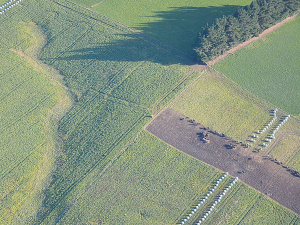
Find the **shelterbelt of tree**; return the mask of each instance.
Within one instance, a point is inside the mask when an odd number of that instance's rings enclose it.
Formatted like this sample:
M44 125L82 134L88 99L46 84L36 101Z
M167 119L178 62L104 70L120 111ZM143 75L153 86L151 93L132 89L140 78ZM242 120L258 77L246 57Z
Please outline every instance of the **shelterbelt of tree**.
M212 60L216 58L237 45L257 36L265 30L286 18L299 12L300 6L300 0L255 0L248 6L238 9L234 15L224 16L221 18L217 18L211 26L204 27L202 32L199 34L195 48L196 56L200 61L205 62Z

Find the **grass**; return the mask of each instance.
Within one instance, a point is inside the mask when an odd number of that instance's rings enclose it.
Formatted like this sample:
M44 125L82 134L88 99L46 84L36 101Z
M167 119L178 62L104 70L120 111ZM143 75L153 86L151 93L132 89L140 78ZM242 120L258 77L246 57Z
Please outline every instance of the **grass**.
M291 159L295 152L298 152L300 147L300 137L291 135L286 135L288 136L283 136L272 150L270 153L270 156L275 159L284 163L285 164L287 164L288 160Z
M206 224L279 224L293 224L293 222L299 218L299 216L266 197L262 194L247 186L243 184L237 184L233 189L231 193L221 202L219 206L206 221L205 225Z
M238 1L238 0L207 1L188 0L184 1L178 0L167 0L161 1L155 0L151 1L147 0L130 0L132 1L120 0L103 1L87 0L83 1L79 0L71 0L74 2L82 5L111 18L126 25L134 28L145 33L186 53L193 54L193 44L194 46L198 34L207 23L210 24L217 18L234 13L238 7L247 5L251 3L251 0Z
M141 34L136 33L96 13L83 9L65 0L40 0L28 1L24 0L21 6L16 6L0 17L1 23L0 36L1 34L0 48L11 54L4 57L0 73L8 75L13 71L33 74L32 83L18 80L14 85L8 78L3 86L3 99L11 98L1 110L1 114L5 115L2 129L8 131L13 121L17 128L9 131L11 136L19 134L15 130L21 131L19 121L29 124L22 137L14 140L19 142L23 137L27 153L30 147L34 152L14 167L1 182L1 214L3 223L28 224L40 223L49 224L59 221L63 223L98 223L102 221L133 223L175 223L194 204L194 200L207 191L215 177L221 173L215 169L192 158L168 146L145 132L127 149L131 139L137 135L149 120L152 108L163 99L169 99L167 94L176 89L176 93L182 90L181 82L196 75L194 70L188 66L193 62L183 54L174 53L171 49ZM261 119L252 124L253 128L266 117L266 112L259 114L254 104L241 100L241 104L247 106L249 111ZM220 83L228 88L225 94L239 93L240 89L228 81L223 84L224 78L213 82L218 92ZM38 104L50 92L53 101L44 105ZM11 152L11 156L4 159L4 163L9 164L12 157L17 156L21 159L22 155ZM244 98L254 99L248 93L231 99L239 101ZM26 31L28 26L36 27L38 23L37 35ZM65 211L79 196L83 196L69 210ZM36 112L43 116L23 119ZM26 51L33 43L38 43L39 47ZM15 57L23 60L15 60L16 66L8 62ZM32 149L32 144L39 140L41 144ZM70 106L69 91L74 101L72 107ZM20 107L14 112L10 104ZM13 98L21 99L19 106ZM230 91L231 84L235 87L235 92ZM24 88L24 84L30 84L29 89ZM3 143L4 149L11 143ZM28 130L39 136L35 138ZM66 109L68 114L61 118ZM27 133L32 137L25 140ZM259 102L266 108L268 104ZM14 79L22 79L16 75ZM36 36L40 36L40 43ZM244 131L245 127L239 129Z
M298 100L300 98L299 87L300 82L299 77L300 65L298 61L300 53L299 34L300 36L300 16L294 20L284 25L277 30L271 33L263 38L240 50L233 55L228 56L223 60L217 63L214 68L249 91L284 110L289 113L299 117L300 113L300 106Z
M116 224L174 224L178 218L190 205L194 203L196 197L205 194L211 185L212 180L220 176L220 172L213 168L167 145L148 133L143 131L133 144L116 160L114 164L110 167L94 182L90 185L88 190L84 194L65 215L62 219L59 224L98 223L97 222Z
M193 75L194 71L186 65L193 62L184 55L173 56L171 50L150 39L135 33L125 27L121 27L108 19L64 1L36 1L23 1L23 7L25 14L20 13L19 18L23 20L38 24L43 30L47 40L39 54L41 60L46 64L57 69L64 78L63 82L68 88L74 99L74 104L65 117L60 121L58 129L61 141L59 147L52 153L56 156L54 170L51 174L49 186L44 193L43 205L39 209L38 216L32 219L40 222L46 221L49 215L59 215L75 194L82 191L93 178L94 171L101 171L111 159L117 156L128 140L138 132L149 119L153 105L162 98L175 86L180 90L179 83L187 77ZM15 16L13 9L10 14L5 15L7 20L11 16ZM23 40L12 38L12 43L17 43ZM32 220L25 222L32 223Z
M217 170L169 146L143 130L140 135L110 167L88 186L86 190L79 195L77 200L56 224L97 224L101 223L118 224L175 224L181 221L188 214L210 189L221 175ZM253 189L238 181L225 196L205 222L205 224L249 224L249 220L255 224L289 224L299 218L296 214L279 205ZM198 209L203 213L210 203ZM54 217L46 223L52 223L58 217ZM196 219L197 215L190 218L191 222ZM217 190L224 190L222 184ZM208 199L212 203L215 199Z
M261 102L256 98L245 92L238 86L233 83L229 80L216 74L208 72L204 72L188 88L176 97L174 101L170 105L170 107L178 111L202 124L227 135L237 140L245 142L254 131L258 130L261 126L268 118L268 104Z
M15 221L22 217L23 220L34 215L42 203L40 192L47 182L48 176L52 167L53 159L48 151L53 151L53 138L56 134L52 134L54 123L46 123L53 116L59 117L63 112L67 104L60 104L60 110L54 110L58 101L64 101L65 97L60 97L66 94L59 84L55 83L54 76L54 72L47 71L48 67L42 64L37 60L36 55L43 44L43 37L38 26L23 21L18 17L10 18L9 23L13 23L16 25L8 28L6 23L7 16L0 17L1 23L0 27L1 34L4 38L0 40L1 60L2 66L0 70L0 86L1 90L0 99L0 122L1 126L0 143L0 172L1 170L0 195L1 200L0 207L0 223L4 224L19 223ZM17 10L18 6L10 10L12 14ZM30 210L26 207L24 208L25 205L29 206ZM48 81L51 77L54 81Z

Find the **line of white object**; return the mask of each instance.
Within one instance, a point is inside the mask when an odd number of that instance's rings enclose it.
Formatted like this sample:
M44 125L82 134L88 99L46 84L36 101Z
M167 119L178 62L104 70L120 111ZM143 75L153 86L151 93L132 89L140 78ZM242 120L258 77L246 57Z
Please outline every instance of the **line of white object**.
M199 208L208 198L216 189L220 183L222 181L223 181L228 174L228 172L226 172L216 183L216 185L212 188L213 189L206 194L205 198L202 199L198 204L184 220L183 218L183 221L179 224L185 224L190 218Z
M286 122L287 122L287 121L290 117L290 115L289 115L285 117L283 121L279 124L277 126L273 131L271 135L271 139L275 139L275 135L274 137L275 134L282 125Z
M204 214L204 216L195 224L199 225L207 218L214 209L217 204L220 203L220 202L222 198L237 181L238 179L238 177L236 177L232 183L227 187L219 197L213 204L209 210L209 211Z
M6 3L1 6L0 5L0 9L4 8L1 12L0 10L0 14L2 14L16 5L22 1L23 0L17 0L19 1L14 0L10 0L10 1ZM16 1L15 3L11 4L12 2Z
M259 129L257 132L258 133L263 134L272 124L276 119L277 118L276 113L278 111L277 107L275 110L274 108L274 112L273 119L269 122L270 123L265 126L267 127L262 128L264 129L260 131Z

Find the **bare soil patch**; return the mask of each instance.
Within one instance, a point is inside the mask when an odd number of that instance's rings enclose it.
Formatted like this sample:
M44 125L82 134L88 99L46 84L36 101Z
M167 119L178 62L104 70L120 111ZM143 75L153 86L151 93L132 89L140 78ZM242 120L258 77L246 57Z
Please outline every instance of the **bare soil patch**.
M252 38L249 40L231 49L222 55L215 59L211 61L207 62L207 65L213 65L217 63L219 61L223 59L229 55L242 48L261 38L274 31L286 23L294 19L299 15L297 14L293 16L287 18L281 22L271 27L263 32L257 37Z
M165 142L178 149L194 157L219 169L235 177L239 177L242 181L268 196L282 205L290 209L300 215L300 178L293 175L283 167L269 160L258 153L252 152L252 148L247 148L229 137L223 135L203 126L203 125L192 120L180 113L169 108L165 108L146 128L146 130Z

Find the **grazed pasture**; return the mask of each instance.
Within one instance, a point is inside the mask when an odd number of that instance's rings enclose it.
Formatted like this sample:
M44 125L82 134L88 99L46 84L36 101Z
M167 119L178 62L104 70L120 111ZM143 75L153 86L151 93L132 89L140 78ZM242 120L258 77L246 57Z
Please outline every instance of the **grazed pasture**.
M263 38L236 52L232 55L217 63L214 68L243 87L257 96L277 106L283 110L299 118L300 110L299 100L300 96L299 88L300 84L299 72L300 70L299 58L300 52L300 44L299 40L300 30L300 17L297 17L296 19L284 25L277 30L269 34Z

